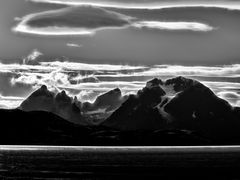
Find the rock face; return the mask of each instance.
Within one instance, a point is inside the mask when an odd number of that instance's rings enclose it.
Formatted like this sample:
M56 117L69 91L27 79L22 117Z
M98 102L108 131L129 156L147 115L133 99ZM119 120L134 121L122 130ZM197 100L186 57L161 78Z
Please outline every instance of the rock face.
M166 95L165 94L164 90L158 85L157 85L153 83L151 85L147 86L138 92L137 95L130 95L128 99L123 103L121 107L114 112L103 124L103 125L111 127L122 130L150 130L158 129L163 127L165 123L158 111L157 107L156 107L162 100L162 96Z
M20 105L19 109L23 110L24 111L44 111L51 112L71 122L78 124L87 125L87 123L82 117L81 111L76 101L67 95L65 91L59 92L61 93L56 94L48 90L46 86L44 84L42 87L34 92Z
M119 87L97 97L94 103L93 104L87 103L83 104L83 107L84 111L95 111L99 109L105 109L105 111L112 111L118 108L127 98L127 96L122 96L121 89L120 91Z
M71 122L82 125L95 125L99 123L104 120L126 100L127 96L123 96L119 88L117 88L99 96L92 104L87 102L81 103L83 102L78 101L76 97L73 98L68 96L65 91L60 92L56 93L49 91L45 85L34 92L24 101L22 103L19 108L20 109L27 112L32 111L42 111L51 112Z
M147 82L146 87L141 90L135 95L131 95L122 106L113 113L102 125L126 131L131 130L140 130L173 129L184 129L200 133L203 136L211 139L218 140L232 139L234 142L240 135L240 112L239 108L234 108L226 101L218 97L206 86L195 80L189 79L182 77L176 77L178 78L169 79L164 82L160 80L156 79ZM167 97L168 93L164 91L171 89L165 87L172 87L175 93L173 97Z
M128 96L122 96L121 89L120 91L119 87L97 97L95 101L92 103L86 102L82 103L82 108L83 114L88 121L89 122L94 125L98 125L100 124L108 118L116 109L120 107L123 102L126 101L126 100Z
M149 87L163 85L163 81L161 79L155 78L151 80L146 83L146 86Z
M198 81L181 77L177 77L164 81L156 78L146 83L146 86L135 94L127 96L123 96L119 88L117 88L99 96L94 103L81 103L75 98L71 98L63 91L57 94L49 91L46 86L43 86L28 97L21 105L19 109L26 111L44 111L51 112L73 123L86 126L87 125L110 128L120 132L137 132L141 131L156 132L156 131L165 132L181 132L186 130L198 134L203 138L209 139L220 144L228 143L233 144L240 141L240 108L231 106L228 102L218 97L207 87ZM119 137L118 133L115 137Z
M20 110L21 109L25 111L28 111L39 110L51 112L54 111L55 107L54 106L54 101L55 95L53 92L49 91L45 85L43 85L43 86L34 92L25 100L24 100L20 106Z
M230 104L226 101L217 97L209 88L200 83L196 83L186 88L174 97L170 102L166 104L165 108L164 108L166 112L174 116L175 120L173 124L174 127L182 129L182 128L197 131L209 137L216 138L223 138L227 136L232 136L238 133L240 126L240 116L236 115L233 110Z
M194 84L198 84L200 83L194 80L185 78L181 76L178 77L166 80L164 84L164 85L168 86L171 85L173 86L173 90L176 92L180 92L183 91L188 88L194 85Z

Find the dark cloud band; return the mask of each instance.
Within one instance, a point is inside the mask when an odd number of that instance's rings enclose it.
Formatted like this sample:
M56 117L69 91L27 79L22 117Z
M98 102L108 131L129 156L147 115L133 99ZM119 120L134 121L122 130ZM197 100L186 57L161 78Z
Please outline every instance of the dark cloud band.
M100 29L111 28L121 28L125 26L130 24L131 17L120 14L112 11L106 10L102 8L89 6L80 6L78 7L71 7L62 9L32 14L23 17L21 22L14 28L14 31L18 32L34 34L45 35L69 35L92 34L96 31Z

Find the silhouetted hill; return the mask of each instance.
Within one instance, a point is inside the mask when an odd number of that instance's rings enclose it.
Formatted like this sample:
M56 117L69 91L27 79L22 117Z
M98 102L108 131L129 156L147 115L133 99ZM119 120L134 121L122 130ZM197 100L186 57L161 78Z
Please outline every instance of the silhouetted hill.
M105 109L105 111L111 111L117 109L127 98L127 96L122 96L121 90L118 88L112 90L97 97L93 104L89 103L83 103L83 110L86 111L95 111L99 109Z
M162 100L162 96L166 94L165 93L163 89L159 86L152 86L150 87L146 87L141 90L135 95L130 95L128 99L123 103L121 107L114 112L103 124L105 126L111 127L122 130L155 130L164 127L165 122L161 115L156 107Z
M218 139L221 138L232 137L240 134L240 116L236 114L230 104L226 101L218 97L207 87L200 83L196 83L178 94L164 107L165 111L170 114L176 119L173 123L174 127L182 129L182 128L197 131L209 137Z
M40 111L26 112L17 109L15 110L0 110L0 114L1 118L0 123L0 144L28 144L55 145L59 144L66 145L75 144L79 144L84 142L84 138L87 139L87 137L82 137L82 135L86 136L89 132L89 128L85 127L81 127L77 125L71 123L49 112Z
M174 130L172 131L133 131L123 132L103 127L89 127L77 125L69 122L51 113L41 111L25 112L17 109L15 110L0 110L1 121L0 122L0 144L9 145L79 145L81 146L102 145L106 146L111 145L165 145L169 144L188 145L201 145L209 142L205 140L188 132Z

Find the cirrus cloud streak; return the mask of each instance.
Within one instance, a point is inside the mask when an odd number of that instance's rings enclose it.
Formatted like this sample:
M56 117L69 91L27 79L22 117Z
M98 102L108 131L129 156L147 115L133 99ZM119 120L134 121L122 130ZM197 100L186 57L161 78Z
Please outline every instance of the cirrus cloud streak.
M45 84L52 90L56 91L65 90L70 95L79 97L82 100L94 100L98 95L102 93L118 87L125 93L135 92L145 86L146 81L155 77L163 79L169 78L175 76L183 76L197 79L209 87L219 96L229 101L233 105L238 105L240 101L239 91L240 93L240 64L224 66L187 66L165 65L145 66L123 65L99 64L90 64L53 61L55 62L40 62L36 65L20 64L4 64L0 63L0 77L5 76L9 76L9 83L13 89L20 86L23 87L32 87L32 91ZM22 99L0 98L1 102L11 101L18 103ZM3 92L5 90L0 87L0 93Z
M198 31L205 31L203 32L210 31L211 31L216 28L214 28L208 25L203 23L193 22L169 22L151 21L141 21L133 24L134 27L141 28L157 29L164 30L181 30Z
M29 1L37 3L43 3L58 4L70 6L77 6L88 5L102 7L114 8L129 9L162 9L166 8L187 7L212 7L228 9L233 10L240 10L240 4L238 1L232 0L217 0L213 1L201 0L202 1L196 0L178 0L168 1L150 0L146 2L147 1L141 0L132 0L128 1L120 0L112 1L114 0L67 0L69 1L63 0L29 0Z

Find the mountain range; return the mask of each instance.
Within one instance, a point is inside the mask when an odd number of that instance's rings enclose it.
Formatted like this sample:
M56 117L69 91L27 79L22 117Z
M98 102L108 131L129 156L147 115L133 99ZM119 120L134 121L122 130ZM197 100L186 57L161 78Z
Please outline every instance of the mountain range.
M4 117L1 123L1 135L0 144L36 144L81 145L191 145L222 144L239 144L240 140L240 108L231 106L227 101L216 96L212 90L196 80L180 77L163 80L156 78L147 82L145 87L137 92L138 93L123 96L119 88L114 89L97 97L93 103L87 102L81 102L75 97L71 97L64 91L58 93L49 91L45 85L34 92L23 102L18 109L12 110L0 110L1 117Z

